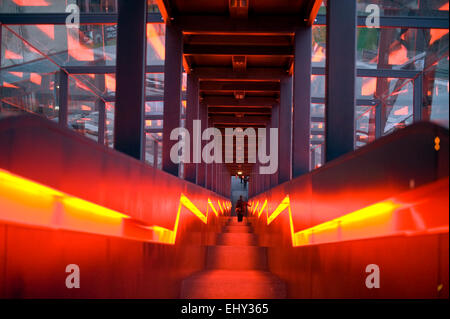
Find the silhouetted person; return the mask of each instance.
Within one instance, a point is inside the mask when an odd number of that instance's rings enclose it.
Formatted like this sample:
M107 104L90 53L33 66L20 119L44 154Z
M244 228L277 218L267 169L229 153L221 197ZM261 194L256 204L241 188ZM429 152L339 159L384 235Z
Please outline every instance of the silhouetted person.
M244 183L244 188L246 189L247 188L248 176L244 177L243 181Z
M238 222L242 222L243 217L246 212L247 206L250 206L243 200L242 195L241 195L236 204L236 210L238 221Z

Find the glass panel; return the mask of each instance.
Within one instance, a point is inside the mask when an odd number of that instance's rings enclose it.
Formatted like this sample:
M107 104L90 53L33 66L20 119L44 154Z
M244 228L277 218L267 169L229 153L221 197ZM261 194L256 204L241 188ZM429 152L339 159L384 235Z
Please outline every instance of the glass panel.
M154 13L159 12L159 10L156 0L148 0L147 3L147 11L150 13Z
M155 166L155 160L157 160L158 154L154 152L156 151L157 153L158 149L158 142L157 138L154 137L154 134L150 133L146 133L145 155L145 162L150 165Z
M322 15L325 14L326 14L327 2L327 0L323 0L320 8L319 9L318 14Z
M72 77L69 77L69 92L68 115L68 127L93 140L98 141L99 113L99 109L103 107L102 101L100 99L91 89L81 82Z
M448 29L434 29L392 28L370 29L359 26L357 38L357 68L380 69L409 69L422 70L430 65L430 60L448 54Z
M316 145L311 145L310 154L311 154L310 165L310 170L313 170L320 167L324 164L324 143Z
M310 113L311 111L311 119L310 142L310 149L311 153L310 168L312 170L319 167L324 164L324 158L325 134L325 104L320 104L312 103Z
M379 5L381 16L417 16L440 17L447 17L449 8L449 0L430 0L426 1L414 0L357 0L357 9L359 15L365 15L369 14L365 12L367 5L374 4Z
M110 103L105 103L106 118L105 129L105 139L104 144L109 147L112 148L114 147L114 111L115 103L113 102L108 102Z
M161 119L149 119L145 120L145 128L148 129L160 129L162 132L163 122L162 117L161 115Z
M355 144L355 148L361 147L375 140L375 126L376 106L356 106L356 117Z
M148 115L161 115L162 118L163 112L163 101L150 101L152 102L147 101L145 105L145 114Z
M381 120L382 126L381 131L383 135L390 133L399 128L401 128L412 123L413 119L413 81L409 79L391 78L357 77L357 99L365 99L369 102L372 101L377 104L379 103L382 110L381 112L382 116ZM356 119L364 113L364 108L356 108ZM372 118L372 115L367 114L368 118ZM368 142L372 138L368 136ZM363 118L361 118L362 124L364 123ZM374 112L375 108L371 111Z
M60 70L57 65L53 63L25 42L8 28L2 27L2 41L1 46L2 50L0 74L0 113L8 114L6 113L29 112L37 114L58 122L59 104L59 76Z
M67 29L65 25L10 25L5 27L9 29L31 46L40 54L46 56L52 61L61 66L102 65L115 65L116 61L116 37L117 25L97 24L81 24L79 30Z
M312 29L312 67L325 67L326 51L326 26L313 26Z
M447 56L441 59L437 62L429 67L424 73L424 90L422 119L431 121L447 128L449 127L449 66L448 51Z
M148 23L147 26L147 65L164 65L165 53L165 25L156 23Z
M0 0L0 13L64 13L68 4L77 4L81 13L113 13L117 12L117 0L43 0Z
M316 97L322 98L326 97L325 96L325 76L321 75L311 75L311 97L318 98Z
M164 74L162 73L147 73L146 76L146 94L147 98L157 98L157 99L162 101L163 100L164 90Z

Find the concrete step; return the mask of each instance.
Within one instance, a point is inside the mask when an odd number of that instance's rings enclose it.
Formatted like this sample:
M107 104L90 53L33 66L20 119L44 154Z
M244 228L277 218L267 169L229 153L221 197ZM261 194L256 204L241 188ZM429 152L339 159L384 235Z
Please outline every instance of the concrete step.
M263 270L267 269L267 263L266 248L257 246L209 246L207 249L207 269L216 269L239 270Z
M238 223L237 218L232 218L234 219L230 219L227 224L229 226L247 226L251 225L247 220L245 217L240 223L239 221Z
M234 226L236 225L228 226L228 225L223 227L223 232L226 233L249 233L253 232L253 230L251 226L244 225L240 225Z
M286 288L284 283L277 277L269 272L249 270L245 271L221 270L212 270L210 271L200 272L189 277L182 282L181 293L180 297L190 299L273 299L286 298Z
M254 246L258 245L257 235L256 235L252 233L233 233L229 232L231 233L222 233L218 234L217 239L217 245L223 245L230 246L234 245L239 246Z

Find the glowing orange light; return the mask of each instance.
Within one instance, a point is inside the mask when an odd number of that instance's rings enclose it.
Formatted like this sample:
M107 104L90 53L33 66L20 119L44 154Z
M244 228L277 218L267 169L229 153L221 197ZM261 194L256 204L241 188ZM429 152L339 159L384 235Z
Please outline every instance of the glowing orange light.
M24 77L23 76L23 72L19 72L9 71L10 74L20 78Z
M7 59L15 60L22 59L23 59L23 56L20 54L14 52L7 49L5 49L4 57Z
M367 79L363 79L363 82L361 90L361 94L364 96L368 96L373 95L376 89L377 79L375 78L369 78Z
M50 2L49 4L46 0L12 0L16 5L21 6L50 6Z
M80 88L81 89L88 91L91 91L91 89L85 84L78 80L75 80L75 82L76 86Z
M408 51L407 50L404 46L400 46L398 49L394 50L389 53L389 61L388 63L392 65L401 65L407 62L408 62L409 59L407 55Z
M90 111L93 109L89 106L85 105L81 105L81 109L85 111Z
M77 38L69 31L67 34L67 38L68 52L70 56L76 60L81 61L93 61L94 59L94 54L93 50L80 43L79 39Z
M15 85L7 82L3 82L3 86L6 87L13 88L17 88L19 87Z
M109 74L106 74L105 77L105 84L108 91L115 91L116 89L116 78L113 76Z
M430 45L444 36L449 33L448 29L431 29L430 32L431 37L430 41ZM448 4L447 2L447 6L448 8Z
M321 47L323 46L318 46L317 43L314 48L314 54L313 52L312 62L320 62L325 60L325 48Z
M435 146L434 147L436 151L439 151L440 149L440 138L438 137L436 137L434 141L435 142Z
M41 85L42 81L42 76L36 73L30 73L30 81L36 84L37 85Z
M394 110L394 115L408 115L409 113L409 107L407 106L405 106L401 108L395 111Z
M447 2L439 8L439 11L449 11L449 2Z
M165 58L165 47L161 40L160 36L162 33L155 28L159 27L159 25L148 23L147 26L147 41L149 41L159 59L164 60Z
M37 28L44 33L51 39L53 40L55 39L54 34L54 25L36 25Z

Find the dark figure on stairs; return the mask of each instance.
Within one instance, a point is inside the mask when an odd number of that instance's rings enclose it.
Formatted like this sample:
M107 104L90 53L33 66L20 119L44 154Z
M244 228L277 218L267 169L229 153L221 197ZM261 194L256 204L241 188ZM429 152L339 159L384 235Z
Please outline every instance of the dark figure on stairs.
M236 204L236 212L238 220L238 222L242 222L244 214L246 217L247 207L247 206L251 206L248 203L243 200L242 196L240 196L240 197Z

